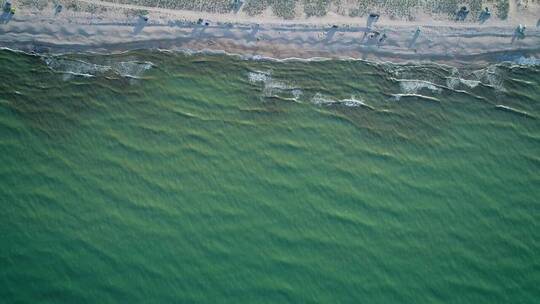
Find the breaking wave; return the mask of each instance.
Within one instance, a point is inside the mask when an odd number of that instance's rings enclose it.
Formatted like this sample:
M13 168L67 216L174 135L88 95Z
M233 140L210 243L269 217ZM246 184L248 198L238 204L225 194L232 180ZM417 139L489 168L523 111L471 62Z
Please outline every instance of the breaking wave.
M114 74L122 77L131 78L139 78L143 76L144 72L148 70L154 66L153 63L146 61L141 62L137 61L129 61L111 62L108 64L99 64L88 62L82 60L58 57L42 57L47 66L53 71L70 75L86 77L91 77L110 74Z
M531 118L535 118L534 116L529 113L525 111L514 108L509 106L498 104L499 105L495 105L495 108L503 111L515 114L526 117Z
M284 92L288 94L293 99L297 100L303 94L302 90L296 87L290 85L282 81L276 80L272 78L271 72L260 71L248 72L248 80L252 83L262 83L264 87L263 88L263 97L272 97Z
M341 105L349 107L361 107L361 106L373 109L370 105L366 104L363 100L355 98L354 96L351 96L351 98L343 99L338 99L340 100L333 99L320 93L316 93L311 99L310 101L312 104L324 106L327 105Z
M406 94L415 94L421 91L426 89L432 92L439 93L443 90L442 89L433 83L423 80L398 79L402 92Z

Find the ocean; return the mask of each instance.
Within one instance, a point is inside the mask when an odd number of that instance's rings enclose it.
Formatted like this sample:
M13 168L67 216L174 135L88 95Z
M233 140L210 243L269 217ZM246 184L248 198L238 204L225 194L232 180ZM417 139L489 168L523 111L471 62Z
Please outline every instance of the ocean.
M373 63L357 60L273 60L221 54L143 51L104 55L96 54L32 55L2 49L0 59L0 300L5 303L539 303L540 282L540 64L521 57L520 62L461 68L425 63L407 64Z

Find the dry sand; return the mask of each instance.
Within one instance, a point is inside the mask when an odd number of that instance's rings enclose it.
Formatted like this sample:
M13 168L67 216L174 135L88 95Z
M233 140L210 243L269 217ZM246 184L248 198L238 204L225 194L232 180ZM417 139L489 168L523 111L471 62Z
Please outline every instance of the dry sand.
M536 25L540 16L540 5L532 5L526 10L517 11L514 3L510 7L509 17L504 21L493 16L483 24L476 21L458 22L448 19L438 20L428 15L418 14L414 21L390 19L383 15L371 28L367 28L367 18L349 17L331 13L323 17L315 18L301 17L286 21L267 12L259 16L250 16L242 12L218 14L121 4L92 0L79 0L79 2L101 8L92 13L71 10L65 7L61 13L55 15L52 5L40 10L22 6L18 8L15 16L8 22L0 25L0 46L27 51L44 52L78 52L82 51L111 52L138 49L161 49L203 51L221 51L250 56L260 56L278 58L308 58L319 57L342 58L355 58L401 62L406 61L431 61L460 64L495 62L521 57L540 57L540 28ZM525 24L527 28L525 39L515 39L515 29L518 24ZM377 39L369 39L369 33L375 31L386 34L388 38L380 44ZM148 17L148 23L141 19L136 13L144 11ZM195 22L200 18L210 21L208 26L200 25ZM418 27L422 30L415 39L415 32Z

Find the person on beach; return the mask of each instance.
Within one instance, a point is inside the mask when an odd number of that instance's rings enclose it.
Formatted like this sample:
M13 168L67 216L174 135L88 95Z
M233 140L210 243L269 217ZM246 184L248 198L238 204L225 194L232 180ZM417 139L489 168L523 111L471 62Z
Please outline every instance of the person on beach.
M380 35L381 34L377 31L375 31L371 32L368 36L368 37L370 40L374 40L377 39Z
M199 18L197 22L198 26L199 25L209 26L210 24L210 22L206 20L204 20L201 18Z
M513 44L515 41L516 40L521 40L525 38L525 34L526 26L519 24L517 28L515 29L514 34L511 41Z
M369 16L369 19L370 17L373 21L374 22L378 21L378 20L380 17L380 15L375 13L371 13Z
M12 9L12 4L10 0L8 0L4 2L3 7L3 12L6 13L10 13Z
M55 7L55 15L58 15L60 12L61 14L61 12L63 8L61 4L57 4Z
M462 6L458 12L456 14L456 21L464 21L468 15L469 11L466 6Z
M411 49L415 46L416 42L418 39L421 33L421 31L420 27L417 27L410 42L409 43L408 48ZM416 49L413 50L416 52Z
M2 7L3 12L0 16L0 24L6 24L11 20L15 13L15 9L16 8L12 7L11 1L7 0L9 1L4 2L3 9Z
M387 38L387 37L386 33L383 33L379 39L377 45L379 48L382 45Z
M241 8L244 3L242 0L233 0L231 6L232 4L232 10L235 12L233 13L238 13L238 12Z
M516 28L517 39L523 39L525 38L525 34L526 26L525 26L521 24Z
M485 8L481 13L479 16L479 19L480 23L483 23L487 21L491 16L491 12L490 12L488 7L485 7Z
M381 15L374 13L370 13L367 20L367 27L370 28L372 24L376 23L379 20L380 16Z

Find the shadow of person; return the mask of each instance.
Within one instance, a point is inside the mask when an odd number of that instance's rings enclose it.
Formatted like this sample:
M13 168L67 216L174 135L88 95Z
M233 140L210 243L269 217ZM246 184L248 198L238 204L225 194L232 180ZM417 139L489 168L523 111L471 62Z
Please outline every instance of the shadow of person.
M258 24L254 24L256 25L253 25L251 30L249 34L248 35L247 39L248 41L252 41L256 39L258 37L256 37L260 29L260 25Z
M536 27L540 27L540 19L539 19L536 24Z
M381 15L377 14L372 13L370 14L369 15L366 24L367 28L370 28L373 24L379 20L380 16Z
M462 6L459 11L455 14L456 16L455 21L465 21L470 11L468 10L466 6Z
M338 27L336 26L332 26L327 32L323 41L323 43L328 44L332 39L336 33L338 29Z
M369 31L364 31L362 38L359 43L362 44L363 44L366 38L367 38L368 32Z
M137 22L134 27L133 32L134 35L136 35L140 33L147 24L148 22L148 18L144 16L139 16L139 18Z
M485 23L491 17L491 13L487 7L480 13L478 19L480 23L481 24Z
M59 4L55 6L54 9L54 16L56 16L61 13L63 8L61 4Z
M409 49L413 48L417 41L419 37L421 32L420 29L417 29L414 34L408 46Z
M234 0L232 6L233 4L233 11L235 14L239 12L243 5L244 4L243 1L239 0Z
M6 24L12 19L13 15L11 12L3 12L0 16L0 24Z
M364 40L363 38L363 44L366 46L372 46L377 45L377 42L381 34L377 31L374 31L367 34L367 40Z
M139 16L138 20L133 29L133 34L136 35L140 33L148 23L148 18L144 16Z
M233 34L232 30L234 29L234 25L231 23L226 23L223 25L217 27L221 30L222 30L224 36L229 36L233 35Z
M207 27L208 26L206 26L202 24L197 24L193 29L190 35L190 37L194 38L195 37L199 37L203 35Z
M525 38L525 31L526 27L520 24L515 30L513 34L511 42L512 44L517 40L521 40Z

